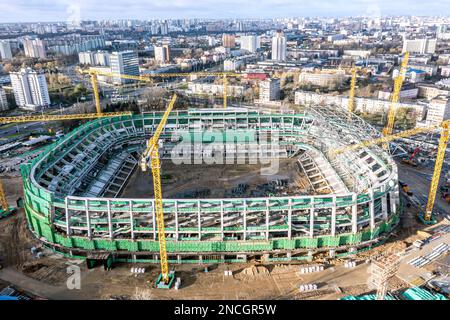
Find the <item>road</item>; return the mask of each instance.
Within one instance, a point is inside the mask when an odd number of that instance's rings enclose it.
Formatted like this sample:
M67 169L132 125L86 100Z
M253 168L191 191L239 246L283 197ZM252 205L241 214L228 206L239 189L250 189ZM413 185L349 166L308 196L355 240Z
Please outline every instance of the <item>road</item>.
M0 279L9 283L10 283L17 288L25 291L37 296L46 298L50 299L69 300L78 299L82 299L82 296L78 295L79 292L75 290L68 290L66 286L57 286L49 285L43 282L36 280L25 275L9 267L4 269L0 270Z
M19 132L24 131L24 130L29 131L37 130L42 128L42 123L40 122L36 122L32 123L25 123L19 124L2 129L0 126L0 138L5 138L10 135L18 133L17 132L17 128Z
M398 164L398 168L399 180L405 182L409 187L411 191L417 197L421 203L423 207L425 207L428 199L429 190L432 176L433 172L433 168L413 167L399 163ZM441 213L450 213L450 205L445 202L441 197L439 190L436 196L435 207L435 211ZM443 170L441 175L441 179L440 186L444 181L444 176L445 170Z

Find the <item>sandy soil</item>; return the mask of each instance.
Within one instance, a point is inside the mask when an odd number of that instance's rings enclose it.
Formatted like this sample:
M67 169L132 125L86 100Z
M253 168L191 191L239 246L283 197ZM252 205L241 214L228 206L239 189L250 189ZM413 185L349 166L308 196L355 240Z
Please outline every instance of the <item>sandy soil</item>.
M256 186L278 179L289 179L289 186L283 191L289 194L307 194L305 177L296 170L296 166L295 159L280 159L279 172L275 175L261 175L261 165L176 165L169 161L162 163L162 184L164 197L169 198L182 198L183 193L209 189L210 193L204 198L219 198L227 196L230 197L231 190L241 184L248 184L249 188L243 196L249 196L252 190L256 190ZM150 198L153 194L152 180L151 173L144 173L137 169L130 179L121 196L125 198Z

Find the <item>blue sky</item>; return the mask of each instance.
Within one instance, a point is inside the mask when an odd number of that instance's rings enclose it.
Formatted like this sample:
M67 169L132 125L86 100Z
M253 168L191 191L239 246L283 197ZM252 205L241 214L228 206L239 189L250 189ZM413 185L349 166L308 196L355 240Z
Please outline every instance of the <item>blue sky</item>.
M111 0L107 1L83 0L0 0L0 22L31 21L66 21L77 15L83 20L90 19L118 19L189 18L264 18L302 16L329 16L340 17L344 16L405 15L450 15L450 0L310 0L173 0Z

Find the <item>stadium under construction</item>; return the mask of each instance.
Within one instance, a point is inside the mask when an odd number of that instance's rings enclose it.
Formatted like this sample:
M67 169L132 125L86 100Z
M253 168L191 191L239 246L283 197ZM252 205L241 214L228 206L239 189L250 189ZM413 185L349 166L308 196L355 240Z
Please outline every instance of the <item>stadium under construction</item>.
M265 261L287 261L309 259L316 253L338 256L369 249L384 241L398 223L400 212L397 167L389 152L375 145L337 154L331 152L336 148L380 137L380 133L358 117L339 107L318 105L296 113L273 113L241 108L215 109L196 109L172 112L160 137L163 175L165 162L169 161L179 143L174 137L175 133L183 131L191 134L193 146L190 151L193 155L204 154L211 143L211 135L201 133L222 132L222 141L213 141L226 147L221 152L232 158L240 155L249 160L253 157L250 146L261 147L262 136L267 134L277 147L271 149L271 158L293 159L297 165L295 169L305 175L309 184L309 194L273 195L213 198L202 197L170 198L164 197L163 203L169 263L184 263L243 262L249 259L261 259ZM85 123L50 146L38 157L21 167L25 199L25 210L29 228L46 246L73 257L85 257L93 252L111 254L116 261L139 262L158 262L159 248L156 219L150 184L148 199L120 198L137 167L146 142L161 121L162 113L146 113L137 115L102 118ZM183 164L180 171L190 169Z

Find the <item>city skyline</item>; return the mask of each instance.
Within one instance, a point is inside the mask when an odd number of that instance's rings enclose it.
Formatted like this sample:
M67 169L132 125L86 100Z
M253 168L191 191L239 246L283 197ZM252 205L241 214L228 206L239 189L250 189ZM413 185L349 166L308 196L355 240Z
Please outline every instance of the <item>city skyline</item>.
M326 17L363 16L375 17L382 16L414 15L429 16L442 16L443 8L448 5L448 1L438 0L427 2L425 9L422 2L415 0L386 1L358 0L343 1L345 0L304 1L300 3L294 0L266 0L254 1L220 0L213 3L209 0L177 0L171 3L161 0L156 0L149 3L143 0L135 0L126 2L114 0L109 1L107 6L99 2L59 0L20 0L10 3L4 0L0 0L0 4L3 13L0 17L0 23L27 22L43 22L114 19L146 19L207 18L238 18L270 18L315 16Z

